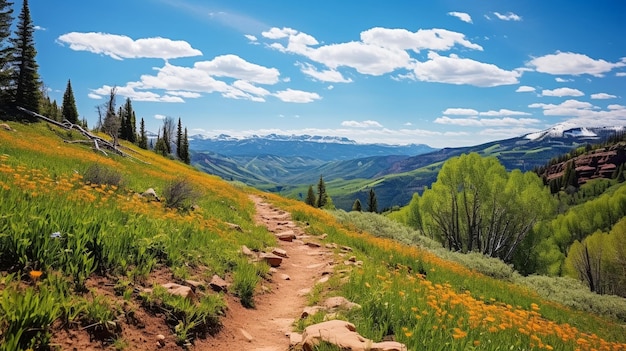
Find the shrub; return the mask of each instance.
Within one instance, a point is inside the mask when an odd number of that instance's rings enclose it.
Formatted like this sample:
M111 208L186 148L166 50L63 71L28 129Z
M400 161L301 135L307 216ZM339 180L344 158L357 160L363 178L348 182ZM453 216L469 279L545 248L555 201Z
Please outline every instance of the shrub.
M189 180L182 178L177 178L166 185L163 194L165 198L165 203L168 208L174 208L184 210L190 210L194 203L196 201L200 198L201 194Z
M102 184L118 186L122 185L123 178L121 173L115 170L101 165L96 163L89 166L83 175L83 179L87 182L93 184Z

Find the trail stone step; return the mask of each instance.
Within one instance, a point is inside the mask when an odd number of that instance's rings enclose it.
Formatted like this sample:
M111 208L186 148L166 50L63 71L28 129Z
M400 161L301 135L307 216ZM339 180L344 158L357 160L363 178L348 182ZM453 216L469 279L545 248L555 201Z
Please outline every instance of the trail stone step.
M285 231L278 233L275 234L275 235L279 240L284 241L288 241L290 242L296 239L296 235L294 231L292 230L287 230L289 231Z

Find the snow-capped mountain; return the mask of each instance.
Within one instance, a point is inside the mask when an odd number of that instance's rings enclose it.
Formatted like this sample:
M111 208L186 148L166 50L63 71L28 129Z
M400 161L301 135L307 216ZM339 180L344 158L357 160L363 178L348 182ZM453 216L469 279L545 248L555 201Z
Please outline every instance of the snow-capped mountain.
M548 137L557 139L562 138L573 138L581 140L597 140L615 133L624 130L624 126L587 127L578 126L572 123L566 123L561 123L545 130L525 135L524 138L533 141L539 141Z

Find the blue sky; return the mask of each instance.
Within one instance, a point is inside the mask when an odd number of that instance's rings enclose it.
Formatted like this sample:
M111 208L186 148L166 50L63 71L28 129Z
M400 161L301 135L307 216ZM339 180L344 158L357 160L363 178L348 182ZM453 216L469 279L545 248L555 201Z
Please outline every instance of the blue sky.
M275 133L344 136L357 141L395 144L424 143L434 147L467 146L529 133L568 121L582 126L626 125L626 1L541 0L357 1L266 1L134 0L128 1L30 0L31 15L38 30L35 35L40 73L51 97L60 103L67 80L71 79L79 113L92 127L97 121L96 105L102 104L112 85L117 87L118 106L131 97L138 118L144 118L148 129L156 132L165 116L180 118L191 134L246 136ZM22 1L15 0L16 15Z

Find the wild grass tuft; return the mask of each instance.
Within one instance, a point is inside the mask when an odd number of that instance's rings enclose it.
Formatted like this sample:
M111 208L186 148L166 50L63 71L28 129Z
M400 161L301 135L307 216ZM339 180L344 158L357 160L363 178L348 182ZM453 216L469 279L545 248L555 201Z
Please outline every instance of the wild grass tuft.
M255 307L254 298L254 293L257 285L261 278L261 275L267 274L268 266L263 263L251 263L242 258L238 261L233 273L233 280L232 287L234 292L240 299L242 305L247 308L251 308Z

